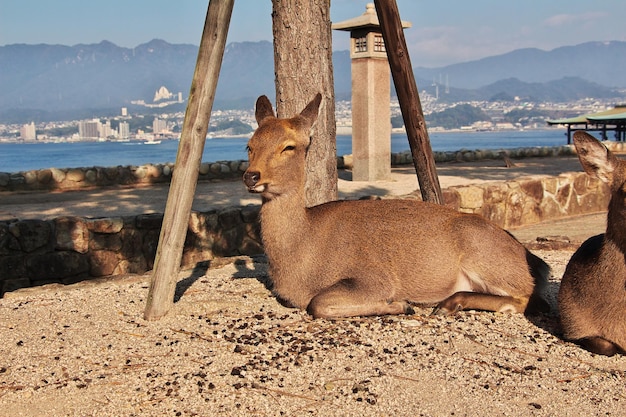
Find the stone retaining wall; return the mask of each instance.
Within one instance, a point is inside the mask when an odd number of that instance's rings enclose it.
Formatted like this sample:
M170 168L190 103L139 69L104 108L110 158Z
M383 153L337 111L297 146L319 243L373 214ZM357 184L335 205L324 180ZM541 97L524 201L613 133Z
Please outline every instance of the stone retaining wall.
M145 214L136 216L105 218L62 217L51 220L19 220L0 222L0 293L20 288L52 283L72 283L92 278L129 273L144 273L153 267L163 216L162 214ZM262 253L259 234L258 215L261 206L247 206L200 212L193 212L190 218L182 263L182 267L191 267L200 262L220 257L239 255L252 255Z
M159 213L126 217L92 219L71 217L63 217L48 221L38 220L17 220L0 222L0 292L49 283L71 283L87 279L127 273L143 273L152 269L163 216ZM606 185L581 172L552 177L522 178L516 181L452 187L444 190L446 204L460 211L479 214L506 228L574 215L605 211L608 204L609 194ZM200 262L209 261L218 257L259 254L263 251L259 236L258 212L261 206L252 205L205 212L192 212L182 261L183 267L191 267ZM414 194L405 198L420 198Z
M148 164L140 166L97 167L67 168L63 169L53 168L12 173L0 172L0 192L62 190L74 190L116 185L137 185L169 182L174 168L173 162L163 164ZM467 162L486 159L502 159L504 154L513 160L529 157L546 157L574 155L575 150L572 144L555 147L531 147L502 150L468 150L464 149L452 152L434 152L435 162ZM219 180L241 178L248 166L248 162L244 160L224 161L202 163L199 172L199 181ZM410 151L391 154L391 162L393 166L409 165L413 163ZM616 152L626 152L626 142L605 141L604 144L610 149ZM352 168L352 155L337 157L337 165L339 169Z
M62 190L75 190L117 185L137 185L157 183L169 183L174 167L173 162L164 164L150 164L139 166L98 167L64 168L66 169L53 168L18 172L12 173L0 172L0 192ZM572 146L565 145L558 147L543 147L521 148L505 150L461 150L453 152L434 152L435 162L472 161L486 159L502 159L502 153L513 159L528 157L545 157L565 155L574 155L574 150ZM199 172L199 181L218 180L240 178L248 167L248 162L244 160L222 161L201 164ZM392 154L391 163L395 166L413 164L410 151ZM339 169L351 168L352 162L352 155L337 157L337 165Z

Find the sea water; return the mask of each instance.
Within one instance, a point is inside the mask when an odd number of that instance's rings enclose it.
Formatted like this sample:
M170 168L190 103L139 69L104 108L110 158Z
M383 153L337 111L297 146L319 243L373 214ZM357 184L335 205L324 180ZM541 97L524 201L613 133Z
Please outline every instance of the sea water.
M146 144L140 141L122 142L73 142L51 143L0 143L0 172L17 172L55 167L60 168L90 167L97 166L101 167L151 164L175 162L179 140L165 140L158 144ZM559 146L568 143L564 130L549 130L475 132L437 132L429 134L432 150L437 151L454 151L462 149L474 150L479 149L507 149L523 147L548 146ZM212 138L206 140L203 155L203 162L247 160L246 146L248 138L243 138ZM391 134L391 148L393 153L410 150L406 134ZM337 155L351 154L352 139L350 135L337 135Z

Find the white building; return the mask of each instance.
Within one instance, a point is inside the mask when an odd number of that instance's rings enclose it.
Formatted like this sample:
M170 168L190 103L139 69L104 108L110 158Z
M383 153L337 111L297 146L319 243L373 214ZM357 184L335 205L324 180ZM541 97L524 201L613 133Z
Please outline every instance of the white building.
M99 138L100 133L101 129L101 124L98 118L91 120L85 120L79 122L79 137L83 139L95 139Z
M126 139L130 137L130 132L129 123L127 122L122 121L119 125L119 137L122 139Z
M107 120L105 123L100 125L99 137L102 138L107 138L113 136L114 136L114 131L112 130L110 120Z
M156 134L165 133L168 131L167 128L167 122L156 117L153 121L153 133Z
M20 138L25 141L35 141L37 137L36 136L36 130L34 122L29 123L31 124L26 124L21 127L20 130Z

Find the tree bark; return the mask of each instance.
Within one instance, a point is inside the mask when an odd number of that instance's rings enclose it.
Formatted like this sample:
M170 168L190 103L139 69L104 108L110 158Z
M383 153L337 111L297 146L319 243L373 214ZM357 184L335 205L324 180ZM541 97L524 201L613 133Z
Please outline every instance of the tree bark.
M272 0L273 8L272 18L273 22L274 56L276 80L276 109L278 117L291 117L299 113L318 92L322 94L323 100L318 119L312 133L312 140L307 154L306 173L306 203L310 206L337 199L336 131L332 55L332 39L330 15L330 0Z

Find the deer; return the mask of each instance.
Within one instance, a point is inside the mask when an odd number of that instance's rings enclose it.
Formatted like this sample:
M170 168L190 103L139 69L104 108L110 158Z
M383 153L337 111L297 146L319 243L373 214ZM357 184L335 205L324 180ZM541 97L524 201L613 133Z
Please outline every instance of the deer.
M304 310L314 318L336 319L345 317L414 314L416 306L435 307L431 314L450 315L462 310L530 313L544 311L547 304L541 291L546 287L549 268L545 262L531 253L509 233L478 215L464 214L443 205L407 199L360 199L332 201L309 207L305 203L305 157L311 141L311 131L317 119L322 96L318 93L300 113L290 118L277 118L266 95L256 100L255 116L258 126L247 144L248 166L242 177L248 191L261 195L260 222L262 244L269 263L270 288L278 300L284 305Z
M590 237L577 249L570 259L562 277L557 299L560 312L560 320L564 338L574 342L593 353L609 356L626 353L626 161L620 160L601 143L591 135L582 131L577 131L572 138L583 170L590 176L598 179L608 185L611 195L608 208L606 229L605 233Z

